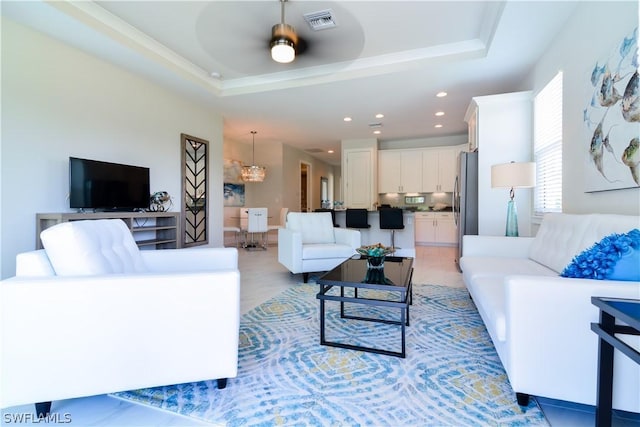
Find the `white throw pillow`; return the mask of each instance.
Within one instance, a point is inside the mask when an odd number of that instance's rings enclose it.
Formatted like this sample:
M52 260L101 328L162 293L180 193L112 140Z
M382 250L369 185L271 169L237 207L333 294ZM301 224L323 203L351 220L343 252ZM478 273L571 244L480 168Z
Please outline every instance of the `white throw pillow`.
M98 275L122 273L139 273L147 271L137 246L130 231L122 220L118 219L75 221L58 224L45 230L41 234L41 240L57 276L77 276Z

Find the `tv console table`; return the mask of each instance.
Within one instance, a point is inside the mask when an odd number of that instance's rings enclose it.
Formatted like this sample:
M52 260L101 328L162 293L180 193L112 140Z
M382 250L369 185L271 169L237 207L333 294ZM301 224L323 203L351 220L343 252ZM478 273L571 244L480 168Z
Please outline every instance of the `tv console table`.
M137 244L140 249L170 249L181 248L180 217L180 212L111 212L89 213L40 213L36 214L36 249L43 249L39 234L47 228L63 222L83 220L110 219L119 219L123 220L131 232Z

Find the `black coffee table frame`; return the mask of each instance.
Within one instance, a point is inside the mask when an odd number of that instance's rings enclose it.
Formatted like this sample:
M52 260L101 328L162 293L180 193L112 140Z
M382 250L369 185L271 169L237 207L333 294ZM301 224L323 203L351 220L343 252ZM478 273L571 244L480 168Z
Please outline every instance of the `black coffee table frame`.
M347 263L366 263L366 259L356 256L347 260L317 280L320 290L316 297L320 300L320 344L322 345L406 358L406 327L410 325L409 316L409 307L412 303L412 288L413 258L388 257L385 263L408 263L408 265L392 278L394 284L385 284L363 283L355 280L361 276L351 278L336 280L336 270L344 268ZM401 352L344 343L327 340L325 335L326 301L336 301L340 303L340 318L353 320L373 322L400 326L401 342ZM400 320L381 319L350 315L345 313L345 303L349 303L380 307L386 307L399 310ZM358 289L367 289L394 292L399 296L398 300L358 297ZM327 293L335 286L340 288L340 295L331 295ZM352 296L345 296L345 288L353 288Z

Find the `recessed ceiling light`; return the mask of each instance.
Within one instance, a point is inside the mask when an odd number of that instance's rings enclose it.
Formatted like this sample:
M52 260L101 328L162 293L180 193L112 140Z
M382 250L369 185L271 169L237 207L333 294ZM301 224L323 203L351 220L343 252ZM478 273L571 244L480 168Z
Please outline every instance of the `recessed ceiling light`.
M215 79L221 79L222 77L221 73L214 71L210 73L210 76Z
M373 131L373 135L374 134L378 135L382 133L381 132L380 130L377 130Z
M437 124L433 127L437 128L441 128L444 126L441 124Z
M435 116L443 116L446 114L442 111L439 111L435 113Z
M440 92L435 95L438 97L443 97L447 96L447 92L443 91Z
M346 122L351 122L352 120L352 118L350 117L344 117L343 121L344 120Z
M334 150L329 150L327 151L329 154L333 154L334 152Z
M379 113L374 116L377 118L383 118L384 116L384 114Z

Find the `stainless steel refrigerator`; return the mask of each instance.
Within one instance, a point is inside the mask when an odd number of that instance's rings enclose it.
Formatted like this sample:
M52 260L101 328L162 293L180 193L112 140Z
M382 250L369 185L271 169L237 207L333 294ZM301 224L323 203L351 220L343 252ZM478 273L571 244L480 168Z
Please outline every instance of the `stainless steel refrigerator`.
M459 260L462 255L463 245L462 235L478 235L478 151L475 152L461 152L458 159L457 166L457 172L454 185L453 204L454 219L457 227L458 239L458 249L455 262L460 271Z

